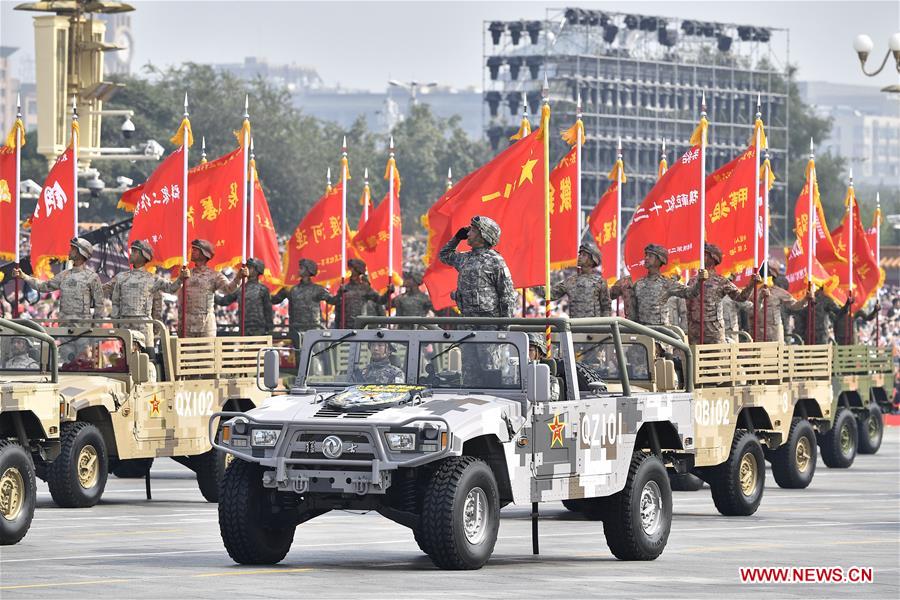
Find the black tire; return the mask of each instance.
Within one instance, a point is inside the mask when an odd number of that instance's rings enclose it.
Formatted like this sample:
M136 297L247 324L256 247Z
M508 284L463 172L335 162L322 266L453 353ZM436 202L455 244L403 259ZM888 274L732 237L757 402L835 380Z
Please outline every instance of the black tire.
M9 545L16 544L27 534L33 518L36 500L36 486L34 465L30 454L18 443L7 441L0 441L0 545Z
M47 474L47 481L52 498L59 506L69 508L81 508L94 506L98 503L104 491L108 475L108 455L104 440L98 428L89 422L78 422L62 424L60 439L60 453L49 466Z
M215 503L219 502L222 481L225 473L227 454L214 448L200 455L195 456L193 461L193 467L195 471L199 488L202 495L208 502Z
M728 459L724 463L708 469L708 478L715 506L723 516L748 516L755 513L762 499L765 481L765 460L762 446L755 435L745 430L736 430Z
M154 458L142 458L140 459L119 459L111 466L111 472L118 478L128 479L137 478L144 478L149 471L153 463Z
M823 461L829 468L849 468L854 462L858 446L858 429L854 415L848 408L842 407L837 411L832 428L820 437L820 448Z
M858 452L861 454L876 454L880 448L882 442L884 427L883 418L883 414L879 406L873 401L869 403L867 414L863 412L862 418L858 418Z
M496 542L499 525L499 492L493 473L484 461L470 457L451 457L440 462L425 485L422 512L416 534L421 549L427 553L435 565L442 569L459 570L477 569L483 566L490 557ZM466 534L465 513L467 509L477 509L478 504L483 506L482 521L480 528L475 523L471 532Z
M664 551L671 528L672 514L672 496L668 476L663 462L657 457L637 451L632 457L625 488L606 500L603 522L603 531L610 551L620 560L654 560ZM649 510L653 518L644 518Z
M780 487L790 489L802 489L808 487L814 476L817 458L816 433L808 420L800 418L793 418L786 443L771 452L772 473L776 482Z
M287 526L282 523L274 525L267 520L271 492L264 487L262 481L263 469L257 464L238 460L232 463L223 479L218 510L220 533L229 556L236 562L242 564L275 564L284 559L291 547L297 525Z
M668 474L670 485L672 491L677 491L694 492L700 490L704 484L703 480L691 473L678 474L670 471Z

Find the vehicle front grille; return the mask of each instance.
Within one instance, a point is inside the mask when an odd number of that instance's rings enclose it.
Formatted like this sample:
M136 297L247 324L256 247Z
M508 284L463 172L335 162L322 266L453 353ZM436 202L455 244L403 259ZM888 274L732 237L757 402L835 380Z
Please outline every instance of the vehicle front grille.
M332 418L355 419L364 419L378 412L383 409L377 407L369 408L360 408L350 411L344 411L331 408L332 407L324 406L312 416L315 418Z

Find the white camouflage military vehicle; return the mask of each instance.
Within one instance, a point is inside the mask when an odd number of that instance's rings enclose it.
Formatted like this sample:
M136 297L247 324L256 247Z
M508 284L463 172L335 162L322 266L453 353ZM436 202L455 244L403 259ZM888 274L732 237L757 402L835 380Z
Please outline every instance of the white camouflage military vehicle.
M220 531L228 553L239 564L279 563L289 551L297 525L333 509L371 510L412 529L419 547L442 569L475 569L490 559L498 534L500 508L508 504L532 505L533 533L537 530L537 502L578 500L584 513L603 520L607 544L616 557L627 560L652 560L661 554L667 542L672 518L672 497L666 467L685 473L692 465L693 427L691 393L630 392L628 384L595 382L588 393L579 389L567 319L464 319L368 318L367 322L454 325L456 330L393 330L379 329L310 331L303 336L297 381L287 395L275 395L253 411L217 413L209 422L214 446L234 456L223 478L219 508ZM528 336L522 331L485 330L485 325L538 328L551 324L560 339L559 360L529 361ZM275 351L266 353L266 388L276 387L278 358ZM618 339L620 329L641 327L622 318L606 324ZM660 341L671 340L664 334L640 328Z

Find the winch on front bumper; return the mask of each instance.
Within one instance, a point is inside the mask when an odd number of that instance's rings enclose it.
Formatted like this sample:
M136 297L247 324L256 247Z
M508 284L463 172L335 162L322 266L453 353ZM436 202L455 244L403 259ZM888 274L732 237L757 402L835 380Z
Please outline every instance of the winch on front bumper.
M263 478L263 486L281 491L299 493L384 494L391 485L391 472L400 468L410 468L441 459L451 453L452 437L447 420L438 416L416 416L400 422L371 421L347 423L345 419L321 419L282 423L258 420L244 412L216 412L210 419L210 440L214 447L241 460L257 463L266 468ZM217 436L213 429L215 423L224 422Z

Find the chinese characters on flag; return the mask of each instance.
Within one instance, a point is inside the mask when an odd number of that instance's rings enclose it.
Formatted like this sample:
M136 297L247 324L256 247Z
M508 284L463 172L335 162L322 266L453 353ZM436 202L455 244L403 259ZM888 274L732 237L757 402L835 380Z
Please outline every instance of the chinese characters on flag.
M558 269L574 266L577 260L578 247L580 243L578 237L579 217L577 207L578 183L577 156L577 148L573 147L550 173L550 211L551 245L550 256L551 268Z
M253 248L251 250L251 256L262 261L265 266L265 271L260 280L272 291L282 286L282 270L281 259L275 230L266 198L258 177L253 177L255 218L251 220L254 228Z
M388 262L389 226L390 216L388 194L378 206L370 212L369 218L360 228L353 240L353 247L357 256L366 263L371 286L382 294L388 287ZM394 284L399 285L402 281L402 249L400 205L398 196L395 192L393 199L394 204L393 213L393 262Z
M3 146L0 149L0 259L11 261L15 260L16 252L16 233L20 225L16 219L16 207L18 203L18 191L16 187L16 171L17 153L15 147Z
M848 200L852 206L853 216L853 278L854 288L852 293L854 310L861 308L875 293L884 282L884 273L876 263L875 251L870 245L867 233L860 219L859 208L855 198L855 193L852 187L848 191ZM850 245L849 234L849 211L839 226L831 232L831 236L835 243L838 251L843 257L848 257ZM832 273L838 277L840 288L845 295L849 297L850 293L849 278L850 272L847 259Z
M616 281L616 266L619 259L618 221L617 198L619 181L614 181L600 199L588 218L588 228L601 254L602 260L602 275L609 285Z
M31 260L35 275L46 280L51 274L49 262L53 259L65 260L68 256L70 240L77 235L75 223L76 184L75 177L74 152L71 144L58 158L48 174L34 210L31 232Z

